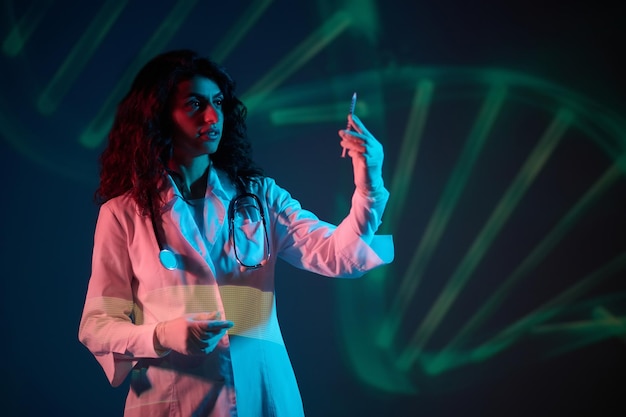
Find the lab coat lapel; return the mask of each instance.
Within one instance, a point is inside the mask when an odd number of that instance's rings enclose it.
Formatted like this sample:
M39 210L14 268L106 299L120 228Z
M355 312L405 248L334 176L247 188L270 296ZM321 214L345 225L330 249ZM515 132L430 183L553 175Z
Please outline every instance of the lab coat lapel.
M207 187L205 195L204 214L204 229L206 232L206 239L209 251L212 249L217 239L221 236L223 227L225 227L226 211L226 207L225 200L228 198L215 169L210 168L207 183Z
M205 236L203 237L197 225L188 203L183 199L172 178L169 176L170 186L166 193L166 212L163 216L171 226L167 228L169 233L179 233L185 240L202 258L216 276L216 270L210 255L211 249L224 230L226 217L226 207L225 202L228 197L215 170L211 168L209 174L204 207L204 224Z
M174 225L173 230L177 227L179 232L193 249L200 254L205 261L209 261L209 252L204 240L198 228L190 208L186 202L181 197L178 196L174 197L172 208L169 213L169 219Z

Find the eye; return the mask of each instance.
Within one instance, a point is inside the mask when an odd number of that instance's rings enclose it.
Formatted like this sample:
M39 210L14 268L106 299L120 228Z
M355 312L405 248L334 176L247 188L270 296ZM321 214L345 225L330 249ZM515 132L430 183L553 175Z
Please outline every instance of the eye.
M189 108L195 110L199 108L200 108L201 104L199 100L195 99L194 99L187 101L185 105Z
M225 100L221 97L217 98L214 101L215 106L220 107L223 105L223 100Z

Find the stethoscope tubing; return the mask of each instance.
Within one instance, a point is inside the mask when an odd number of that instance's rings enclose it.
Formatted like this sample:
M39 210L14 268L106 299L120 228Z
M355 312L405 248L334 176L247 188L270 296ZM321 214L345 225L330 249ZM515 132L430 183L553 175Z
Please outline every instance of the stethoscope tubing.
M271 254L268 232L264 210L260 200L258 196L252 193L243 193L236 196L231 202L229 208L228 220L229 226L229 235L236 260L240 266L241 271L258 269L266 265L270 258ZM235 208L237 201L248 197L254 199L260 210L260 215L264 230L265 240L265 253L264 258L260 263L252 265L244 264L239 255L236 244L236 240L234 232ZM150 203L150 218L154 234L159 250L159 260L162 266L168 270L175 270L179 268L178 256L163 244L163 240L157 226L156 217L151 200Z

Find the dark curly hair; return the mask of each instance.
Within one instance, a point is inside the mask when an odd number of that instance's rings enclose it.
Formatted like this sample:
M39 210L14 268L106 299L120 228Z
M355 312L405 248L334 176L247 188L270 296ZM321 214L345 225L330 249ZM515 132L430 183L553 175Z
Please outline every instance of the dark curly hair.
M224 96L223 104L224 120L223 134L218 149L210 158L215 167L224 170L232 181L240 188L262 176L262 171L251 159L251 146L247 136L246 118L248 109L235 95L235 83L223 67L191 50L175 50L158 55L151 60L139 71L129 91L119 104L112 127L108 136L108 144L100 157L100 183L95 195L96 201L101 204L128 191L143 215L148 214L150 209L158 210L161 204L159 193L166 186L167 166L172 154L172 135L171 102L179 83L198 75L211 79L218 85Z

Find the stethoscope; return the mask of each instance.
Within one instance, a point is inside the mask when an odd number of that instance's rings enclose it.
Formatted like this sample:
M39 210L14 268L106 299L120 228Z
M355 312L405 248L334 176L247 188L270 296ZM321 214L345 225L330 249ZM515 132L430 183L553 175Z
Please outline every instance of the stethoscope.
M260 268L266 264L270 257L270 246L265 215L262 204L258 196L252 193L241 193L234 198L230 203L228 216L229 230L229 235L235 258L239 265L242 272L248 270L254 270ZM252 265L245 263L241 258L237 245L237 240L235 230L235 215L240 204L250 198L253 199L259 211L259 215L262 222L265 246L263 256L260 262ZM169 270L174 270L179 268L179 257L170 249L164 245L161 236L157 227L156 218L152 204L150 203L150 214L153 230L159 250L159 260L162 266Z

